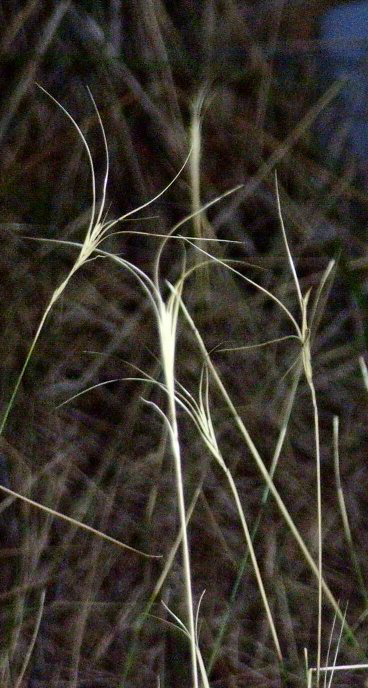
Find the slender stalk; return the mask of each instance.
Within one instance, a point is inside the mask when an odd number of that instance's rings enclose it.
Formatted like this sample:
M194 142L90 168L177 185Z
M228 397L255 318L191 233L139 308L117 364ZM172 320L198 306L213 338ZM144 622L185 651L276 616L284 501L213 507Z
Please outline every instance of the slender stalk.
M0 484L0 491L5 493L30 505L50 515L61 519L71 524L103 539L111 543L147 558L159 559L162 555L157 555L149 554L123 543L120 541L86 524L56 510L48 507L17 492Z
M224 469L233 494L241 522L247 545L248 550L252 563L260 590L263 602L266 612L269 625L279 661L282 662L283 660L281 649L268 601L258 564L254 551L252 540L244 514L238 491L231 473L226 466Z
M320 453L319 432L319 427L318 408L313 376L311 357L310 330L307 314L307 307L310 294L310 290L303 296L301 290L296 270L289 246L283 219L278 185L277 174L275 174L275 182L277 205L278 212L283 238L290 267L295 285L301 313L302 321L301 333L302 359L305 376L310 390L313 408L316 463L317 517L318 541L318 610L317 633L317 665L316 686L319 687L320 678L321 656L322 618L322 512L321 489ZM330 263L325 274L326 280L329 273L332 269L333 264Z
M152 607L158 596L173 564L176 555L179 548L182 543L182 528L180 527L178 534L166 560L163 570L158 579L146 605L142 613L137 620L134 631L134 636L131 649L129 651L128 656L124 664L124 671L122 679L121 688L124 687L134 664L134 656L136 652L137 645L140 632L150 612ZM187 512L186 519L186 528L187 528L198 499L200 493L202 489L202 481L195 491Z
M333 433L334 455L335 478L338 501L343 525L344 532L355 573L359 584L360 590L367 612L368 608L368 595L361 569L355 548L352 535L342 486L340 472L339 447L339 420L338 416L334 416L333 421Z
M186 515L182 475L181 456L176 415L175 396L169 393L169 416L173 432L171 436L172 440L172 448L175 466L177 495L182 538L182 546L185 588L187 599L187 607L189 627L191 655L193 684L194 688L198 688L197 649L196 650L195 627L193 608L193 600L191 578L191 572L189 546L187 532Z
M22 667L19 675L16 681L14 688L21 688L23 681L24 676L30 661L32 654L36 641L40 626L44 607L44 603L46 594L45 590L41 592L39 607L36 619L35 625L30 644L25 655Z
M34 337L32 343L17 379L0 424L0 435L2 435L6 425L10 412L12 408L20 386L39 338L49 314L54 305L61 295L66 287L72 275L72 271L59 287L54 292L44 312Z
M175 469L176 483L179 517L182 536L182 545L183 561L188 620L188 627L190 642L193 688L198 688L198 678L197 655L193 602L189 546L187 532L186 515L183 482L181 455L176 410L175 385L175 363L176 331L181 289L172 292L166 305L162 299L156 283L159 315L158 323L161 351L161 357L168 397L168 420L170 428L170 437Z
M322 533L322 510L321 487L320 453L319 430L319 421L317 401L312 377L308 382L310 389L312 400L314 416L315 449L316 455L316 472L317 494L317 517L318 539L318 611L317 634L317 661L316 684L318 688L320 680L321 660L322 621Z
M240 564L235 582L233 586L227 608L215 640L207 667L208 676L210 675L217 657L225 632L231 616L231 612L242 580L249 556L248 548ZM293 404L297 389L302 369L301 362L296 372L284 413L270 469L270 478L273 480L283 445ZM270 491L268 485L266 485L262 495L260 508L251 533L251 542L253 544L259 528L269 496Z

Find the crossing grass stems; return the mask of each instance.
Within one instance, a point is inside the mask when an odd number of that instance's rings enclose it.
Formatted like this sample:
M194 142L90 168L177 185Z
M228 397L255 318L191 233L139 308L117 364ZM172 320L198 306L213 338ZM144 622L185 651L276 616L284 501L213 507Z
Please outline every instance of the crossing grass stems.
M166 605L167 623L172 624L188 639L191 661L191 679L193 688L210 685L210 672L215 659L213 655L207 665L200 648L199 627L201 597L196 606L193 598L190 546L190 521L201 487L197 489L194 500L188 509L186 502L178 412L183 410L193 424L208 453L221 469L233 499L244 536L245 557L250 559L277 660L281 670L285 660L267 591L271 582L263 579L262 565L258 563L256 535L260 517L271 495L285 523L316 580L317 590L316 623L316 667L310 667L306 650L306 686L319 685L323 674L325 688L330 688L336 671L349 671L349 666L337 665L337 654L344 635L357 642L340 606L324 579L322 552L323 531L318 402L313 379L313 359L311 346L319 303L336 267L331 260L324 272L312 306L310 291L303 295L287 237L283 217L278 182L275 176L276 203L285 250L300 312L300 322L278 297L257 282L245 276L231 262L214 255L208 247L211 241L221 243L215 237L205 238L202 229L209 226L204 220L207 208L241 189L240 184L205 204L200 203L200 115L204 97L202 92L193 113L188 155L179 171L166 187L153 198L116 219L106 220L106 204L109 174L109 151L102 119L91 93L91 99L103 138L106 160L101 196L98 201L93 158L84 133L68 111L55 98L40 87L41 91L57 105L74 126L87 154L91 174L92 200L90 220L83 243L53 239L55 245L75 247L77 257L69 273L54 291L44 312L2 418L0 432L4 432L23 378L49 315L76 273L98 257L111 260L115 266L132 274L151 305L160 342L161 382L141 370L132 378L163 389L168 402L165 409L149 399L143 400L161 420L169 436L175 472L177 503L180 526L177 538L163 566L162 572L136 630L138 635L168 576L177 550L181 545L183 568L183 590L187 619L182 619ZM293 334L250 345L254 348L292 340L299 342L299 353L289 372L292 378L286 414L280 428L270 471L266 467L261 455L243 421L239 416L184 299L184 287L195 272L203 271L207 274L211 266L217 266L256 288L280 308L293 328ZM274 477L283 447L291 411L300 379L303 374L307 383L313 408L316 467L316 500L318 543L317 562L312 556L274 483ZM132 263L103 249L103 240L117 234L148 234L117 228L126 220L152 204L165 193L184 171L189 161L192 190L192 211L166 233L151 235L163 238L154 263L153 279ZM253 530L249 525L236 482L218 441L211 400L211 388L217 388L233 419L234 423L265 483L260 511ZM198 374L198 396L193 395L180 381L176 352L179 318L192 334L202 356L203 364ZM120 546L134 551L137 556L156 557L156 553L141 552L80 521L5 487L0 487L12 499L20 499L56 518L64 519L87 531L90 536L103 538L113 546ZM178 241L184 248L183 255L194 256L194 264L187 268L185 259L176 283L162 282L161 263L163 252L169 241ZM335 461L339 500L343 516L344 528L353 560L357 566L338 469L338 421L334 420ZM324 600L331 606L334 617L325 667L322 663L322 609ZM31 643L16 683L20 687L30 660L44 605L44 592L42 592ZM328 665L335 624L340 621L340 630L333 663ZM195 236L180 234L178 230L192 222ZM75 395L62 403L68 403L102 384L110 384L110 379ZM221 628L216 647L217 652L222 639ZM246 351L251 346L245 345L236 349ZM367 665L361 664L357 667L363 670ZM360 368L366 373L363 360ZM360 585L364 586L360 573Z

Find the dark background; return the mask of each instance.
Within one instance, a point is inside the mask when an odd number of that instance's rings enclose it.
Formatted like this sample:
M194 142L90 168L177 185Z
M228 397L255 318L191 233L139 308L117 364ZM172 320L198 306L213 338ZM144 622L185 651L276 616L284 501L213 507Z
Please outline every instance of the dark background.
M43 85L73 116L89 140L100 190L104 171L103 140L86 85L95 98L107 134L110 156L107 214L115 218L154 197L178 172L187 154L193 103L203 87L206 93L202 123L201 202L205 203L241 182L244 189L209 208L203 228L219 238L242 242L212 247L216 255L252 263L239 269L272 291L299 317L276 210L274 170L278 172L284 218L303 293L316 288L331 256L339 260L313 349L314 373L320 412L324 541L324 575L356 631L359 649L342 640L339 661L353 663L366 657L367 569L367 397L358 363L367 346L367 181L365 152L353 146L354 116L346 130L354 90L338 83L328 40L321 34L322 18L333 8L367 3L255 1L161 2L157 0L62 2L9 1L1 3L0 150L1 399L4 410L50 296L74 264L75 248L32 241L30 237L83 241L91 204L91 183L87 157L72 123L35 84ZM172 460L161 421L140 399L149 398L165 406L165 397L142 383L124 381L100 387L58 409L60 402L98 382L133 375L128 362L158 377L158 335L148 303L133 277L102 259L87 264L73 279L49 317L31 359L1 439L0 482L22 494L91 525L132 546L168 555L178 528ZM42 620L22 686L94 687L131 686L190 686L187 640L160 619L168 619L160 598L184 619L181 558L178 554L160 596L138 635L136 626L163 566L117 548L17 500L0 505L1 686L14 686L30 645L42 591L47 591ZM212 687L305 686L303 648L315 662L317 587L272 501L268 502L255 544L286 660L284 673L278 668L251 567L247 567L235 596L234 586L245 547L235 508L221 472L210 461L188 420L179 417L187 502L203 479L190 530L195 602L203 591L201 649L207 664L232 597L229 620L209 678ZM190 279L185 297L209 350L215 347L257 343L291 333L284 315L262 293L216 267L205 281ZM214 353L213 358L266 464L270 464L291 379L285 374L299 352L291 342L232 354ZM316 555L315 467L312 408L306 382L301 380L275 480L309 548ZM263 483L220 398L212 394L214 424L251 526L259 512ZM188 166L168 192L124 228L164 234L191 211L191 180ZM151 274L159 239L123 234L104 245ZM333 470L332 415L339 415L341 476L361 580L357 576L341 522ZM202 361L191 334L182 324L178 343L177 376L195 393ZM163 275L174 281L179 274L183 252L174 241L164 250ZM364 686L363 672L336 675L334 686ZM326 603L323 618L323 657L326 651L334 614ZM358 72L359 94L365 94L365 65L346 68Z

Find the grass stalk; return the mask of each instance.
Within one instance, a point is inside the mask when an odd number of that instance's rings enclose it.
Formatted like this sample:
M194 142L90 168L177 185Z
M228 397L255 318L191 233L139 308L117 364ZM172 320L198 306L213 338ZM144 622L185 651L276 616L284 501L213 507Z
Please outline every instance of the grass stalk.
M72 275L70 273L68 276L53 294L44 312L31 345L24 362L13 389L11 395L0 423L0 435L2 435L8 420L9 415L13 406L25 373L33 354L39 338L49 314L55 303L56 303L66 287Z
M321 486L320 455L319 430L319 423L318 408L315 390L312 375L308 381L312 399L314 418L315 448L316 456L316 472L317 494L317 517L318 539L318 610L317 633L317 660L316 683L318 688L320 680L321 656L322 626L322 509Z
M189 546L186 522L184 493L181 460L181 455L176 416L176 407L175 400L170 402L169 398L169 418L152 402L146 402L155 407L157 411L168 425L174 462L180 527L182 546L184 577L184 582L186 597L186 604L188 619L188 636L190 643L193 688L198 688L198 674L194 616Z
M177 329L177 324L181 293L181 289L172 291L166 305L161 296L156 283L157 294L159 298L158 305L158 323L163 371L168 400L168 413L167 418L169 427L172 452L174 460L178 508L181 532L185 590L188 621L188 630L190 642L193 688L198 688L198 677L197 656L193 602L189 545L187 531L181 452L177 420L175 388L175 356Z
M320 577L319 570L288 510L273 481L270 476L266 466L259 453L244 423L240 417L232 400L215 366L212 361L201 336L189 312L182 301L181 307L198 343L212 376L247 446L257 466L285 521L285 522L298 545L310 569L318 581ZM333 594L322 577L322 587L326 597L339 618L344 624L345 631L351 639L355 646L359 646L355 636L345 620L337 602Z
M225 462L217 442L216 436L211 416L209 401L209 394L208 373L206 368L205 373L202 371L199 390L199 401L197 402L190 393L181 386L182 393L178 397L178 402L186 411L194 423L206 445L214 458L225 474L231 490L236 506L245 538L247 547L252 564L273 640L278 658L281 664L283 660L280 644L260 571L254 549L249 529L236 485L232 475Z
M368 610L368 595L361 569L354 544L351 531L342 485L340 471L339 444L339 420L338 416L334 416L333 421L333 435L334 457L335 480L338 500L344 533L355 574L358 582L361 595L365 605L366 611Z
M146 558L161 558L161 555L157 555L149 554L123 543L120 541L86 524L56 510L44 505L0 484L0 491L5 493L30 505L52 516L63 520L73 525L105 540L106 541L140 555Z
M40 598L40 601L34 629L30 643L26 653L24 659L19 675L15 683L14 688L21 688L24 676L26 672L35 645L39 630L43 613L46 592L42 591Z
M196 652L199 670L201 676L202 684L203 688L210 688L204 662L202 656L199 645L198 640L198 620L199 606L198 608L196 618L195 632L196 634L195 638L196 642ZM171 625L172 625L190 639L190 633L184 623L180 620L178 616L173 613L164 602L162 604L170 615L175 620L175 624L165 621Z
M230 620L233 606L242 580L249 556L249 551L247 550L240 564L234 585L233 586L227 608L214 642L207 668L208 675L210 676L223 640L228 625ZM301 365L299 365L293 380L293 382L286 406L270 468L270 477L272 481L276 470L286 434L289 420L298 385L302 369ZM261 505L251 533L251 542L254 543L267 503L270 491L268 484L264 488L261 500Z
M317 661L316 684L319 688L320 678L321 654L322 626L322 509L321 486L320 452L319 429L319 420L317 400L313 378L310 339L311 330L310 329L307 314L307 308L310 292L309 290L304 297L301 292L299 281L294 263L289 246L283 219L277 179L277 175L275 175L275 183L278 214L289 264L294 281L302 317L301 339L302 349L302 357L304 372L310 391L313 409L316 465L317 512L318 562L318 608L317 631Z
M174 542L166 559L164 567L160 575L148 600L142 613L138 618L134 628L134 635L131 647L124 665L124 670L121 684L121 688L124 688L134 665L134 660L138 644L139 636L143 626L149 615L151 610L161 591L165 581L172 567L175 558L182 543L182 528L180 527L178 534ZM196 489L187 511L186 518L186 527L187 529L191 518L202 489L202 482Z

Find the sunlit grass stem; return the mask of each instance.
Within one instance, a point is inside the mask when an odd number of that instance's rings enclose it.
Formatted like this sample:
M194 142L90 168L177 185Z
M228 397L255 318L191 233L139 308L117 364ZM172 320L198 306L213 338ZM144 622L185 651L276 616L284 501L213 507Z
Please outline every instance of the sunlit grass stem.
M310 391L313 409L316 465L317 514L318 562L318 608L317 631L317 661L316 684L317 688L319 687L320 677L321 655L322 627L322 508L321 485L320 449L319 430L319 418L317 400L313 377L310 336L311 334L307 310L310 293L309 290L304 297L302 294L296 270L289 246L283 219L277 177L275 172L275 183L278 213L289 264L291 270L295 285L300 308L302 320L301 336L302 352L302 358L305 377Z
M187 600L188 630L190 642L192 671L193 687L198 688L198 679L197 656L193 602L189 545L187 530L181 455L176 409L175 384L175 356L177 329L177 323L180 303L181 289L177 293L174 289L170 295L166 304L163 300L156 284L158 300L158 325L160 341L161 357L168 400L168 419L170 430L170 438L175 470L178 507L182 539L182 544L185 590Z

